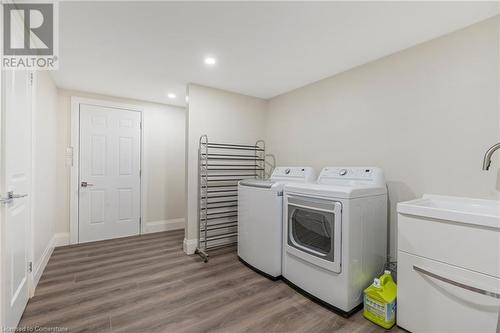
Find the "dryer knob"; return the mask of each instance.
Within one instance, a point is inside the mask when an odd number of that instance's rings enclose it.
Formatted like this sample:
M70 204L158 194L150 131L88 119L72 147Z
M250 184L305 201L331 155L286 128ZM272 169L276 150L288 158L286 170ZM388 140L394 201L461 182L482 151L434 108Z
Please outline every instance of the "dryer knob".
M339 172L340 176L345 176L347 174L347 170L345 169L341 169Z
M288 174L286 175L290 174L291 171L288 167L285 171L285 174Z

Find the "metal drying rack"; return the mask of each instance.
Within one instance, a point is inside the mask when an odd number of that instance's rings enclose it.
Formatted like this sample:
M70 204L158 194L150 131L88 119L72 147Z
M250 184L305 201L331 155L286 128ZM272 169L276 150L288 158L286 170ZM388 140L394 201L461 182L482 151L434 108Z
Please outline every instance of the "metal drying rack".
M261 139L253 145L218 143L210 142L207 135L201 135L199 142L199 171L198 194L198 212L199 230L198 245L196 251L207 263L208 259L208 251L235 244L237 240L238 193L238 181L250 178L265 178L266 165L265 142Z

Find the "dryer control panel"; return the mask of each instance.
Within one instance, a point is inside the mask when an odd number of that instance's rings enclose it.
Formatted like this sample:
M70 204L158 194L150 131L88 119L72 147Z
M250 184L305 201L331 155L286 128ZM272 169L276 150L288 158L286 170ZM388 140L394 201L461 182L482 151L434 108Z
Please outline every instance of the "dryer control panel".
M364 184L372 186L385 186L385 181L383 173L381 169L376 167L324 167L322 170L318 178L318 184L343 185L348 185L355 184L360 185Z
M276 167L271 175L270 179L275 180L289 181L298 182L316 182L316 174L313 168L309 167Z

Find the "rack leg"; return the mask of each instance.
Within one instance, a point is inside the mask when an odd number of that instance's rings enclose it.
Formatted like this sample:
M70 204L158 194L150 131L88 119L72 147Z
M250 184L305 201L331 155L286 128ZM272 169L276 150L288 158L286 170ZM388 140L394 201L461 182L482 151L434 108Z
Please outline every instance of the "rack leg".
M208 261L208 257L209 258L208 254L202 250L198 249L196 249L195 252L195 254L197 254L202 258L205 263L209 262Z

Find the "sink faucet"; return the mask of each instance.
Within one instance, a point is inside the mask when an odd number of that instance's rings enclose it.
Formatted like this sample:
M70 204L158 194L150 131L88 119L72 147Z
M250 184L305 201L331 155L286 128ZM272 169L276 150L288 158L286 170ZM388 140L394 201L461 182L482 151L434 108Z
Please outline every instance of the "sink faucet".
M500 149L500 143L498 143L489 148L485 154L483 162L483 170L489 170L489 169L491 162L491 157L496 150Z

